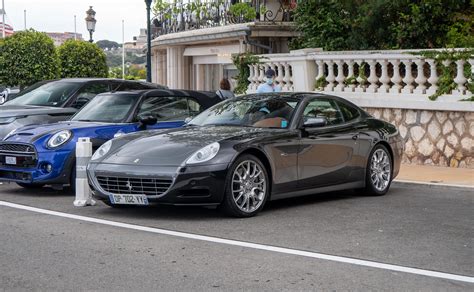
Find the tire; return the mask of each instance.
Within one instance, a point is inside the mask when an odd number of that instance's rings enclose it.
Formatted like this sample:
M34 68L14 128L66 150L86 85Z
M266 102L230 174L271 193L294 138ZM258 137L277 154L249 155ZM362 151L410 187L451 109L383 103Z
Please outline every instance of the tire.
M241 218L254 216L262 210L270 194L270 182L267 169L258 158L252 155L245 154L237 158L229 169L226 180L225 195L222 204L218 207L228 215ZM240 188L244 190L239 192Z
M393 171L393 167L392 158L389 151L384 145L378 144L372 150L369 156L366 169L365 188L357 190L358 194L373 196L380 196L385 195L388 191L390 187L392 181Z
M71 170L69 181L69 185L70 191L74 194L75 194L76 186L76 168L75 163L73 167Z
M41 188L46 184L36 183L31 184L27 183L21 183L17 182L16 184L26 189L37 189Z

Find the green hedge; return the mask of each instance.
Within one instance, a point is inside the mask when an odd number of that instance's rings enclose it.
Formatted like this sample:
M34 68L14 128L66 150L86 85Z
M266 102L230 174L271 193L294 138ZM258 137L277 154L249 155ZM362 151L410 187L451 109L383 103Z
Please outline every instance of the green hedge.
M90 43L90 42L74 40L69 40L58 47L58 53L60 65L60 78L91 77L108 77L108 68L106 62L106 54L95 44Z
M45 33L37 32L33 30L16 32L13 36L5 38L0 44L0 84L4 84L10 86L16 86L25 87L39 81L44 80L57 78L59 70L58 56L53 41Z

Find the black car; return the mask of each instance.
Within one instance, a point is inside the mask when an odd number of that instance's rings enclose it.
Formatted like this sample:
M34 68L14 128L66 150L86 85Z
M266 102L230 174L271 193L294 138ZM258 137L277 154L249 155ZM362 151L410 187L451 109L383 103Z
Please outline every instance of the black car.
M85 106L69 120L50 124L27 126L16 130L5 138L0 144L0 181L13 181L26 188L38 188L46 184L61 188L65 183L74 185L75 177L75 157L76 143L80 137L90 137L94 150L108 140L123 134L150 129L161 129L182 127L185 121L219 102L220 98L213 92L155 89L153 90L130 91L100 94Z
M81 108L97 94L110 91L122 91L164 88L166 88L162 86L144 82L101 78L77 78L75 79L67 79L44 81L34 84L18 94L13 100L10 100L0 106L0 141L9 133L13 130L26 125L53 123L59 121L66 120Z
M393 125L374 118L355 105L339 97L311 93L271 94L250 95L224 101L203 112L182 128L158 132L143 132L126 135L109 141L96 151L88 167L88 175L96 197L113 206L124 204L146 205L151 202L180 205L218 205L233 216L244 217L253 216L262 209L266 201L321 192L349 189L357 189L369 195L384 195L388 190L392 180L399 172L403 144L397 129Z

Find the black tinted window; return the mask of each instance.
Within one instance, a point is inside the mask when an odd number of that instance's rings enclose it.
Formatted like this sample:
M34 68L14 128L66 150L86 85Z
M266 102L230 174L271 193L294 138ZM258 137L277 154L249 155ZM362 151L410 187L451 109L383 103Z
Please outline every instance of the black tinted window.
M156 117L158 121L163 121L184 120L189 116L188 103L186 98L174 97L148 97L141 105L137 116L152 116Z
M346 122L354 120L360 116L360 115L359 111L355 108L348 105L344 103L338 102L338 105Z
M201 106L197 101L191 98L186 99L188 100L189 112L189 116L195 116L201 112L202 111Z
M69 100L71 96L82 84L77 82L52 81L54 82L43 83L39 83L32 86L20 94L15 99L8 102L8 105L28 105L49 106L53 106L57 107L62 106L65 102Z
M120 91L128 91L139 90L149 89L153 88L138 82L125 82L117 89Z
M106 92L110 90L109 88L109 84L107 83L92 83L83 87L79 92L78 96L77 96L75 101L71 106L79 109L83 107L84 105L98 94Z
M309 118L325 118L327 122L327 125L335 125L343 123L343 117L336 104L334 100L320 99L315 99L310 101L306 107L304 111L303 118L305 122Z

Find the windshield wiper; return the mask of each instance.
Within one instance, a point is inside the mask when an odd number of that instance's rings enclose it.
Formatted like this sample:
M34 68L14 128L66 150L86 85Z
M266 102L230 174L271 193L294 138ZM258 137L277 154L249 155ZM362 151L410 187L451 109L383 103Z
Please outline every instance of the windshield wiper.
M240 124L226 123L216 123L214 124L206 124L206 126L224 126L241 127L252 127L254 126Z

